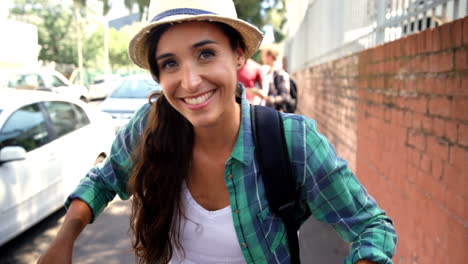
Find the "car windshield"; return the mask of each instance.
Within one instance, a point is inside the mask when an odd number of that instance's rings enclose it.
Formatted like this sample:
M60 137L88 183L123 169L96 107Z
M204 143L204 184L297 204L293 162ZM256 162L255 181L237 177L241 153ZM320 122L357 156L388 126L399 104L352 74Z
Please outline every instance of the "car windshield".
M160 85L152 80L148 79L129 79L123 81L120 86L113 91L110 97L115 98L130 98L139 99L148 97L151 92L160 90Z

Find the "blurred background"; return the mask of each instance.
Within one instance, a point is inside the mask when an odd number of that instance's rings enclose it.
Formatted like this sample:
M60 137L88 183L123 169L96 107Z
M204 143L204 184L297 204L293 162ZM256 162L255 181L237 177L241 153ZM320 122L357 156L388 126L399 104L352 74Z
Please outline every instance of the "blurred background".
M394 221L399 237L394 263L465 263L468 256L468 218L466 209L468 168L468 0L234 0L239 17L256 25L265 33L264 44L276 43L280 47L283 66L298 83L298 106L296 112L316 120L319 131L326 135L360 180ZM83 133L83 129L99 122L98 130L113 135L146 100L146 95L161 88L129 60L127 53L128 41L147 18L149 0L0 0L0 144L0 198L2 223L5 231L1 231L0 263L33 263L51 240L63 214L61 196L38 216L37 204L26 206L12 213L14 203L38 198L17 194L28 182L17 173L20 168L30 168L23 175L37 171L32 158L43 155L44 147L71 136L75 142L87 142L91 132ZM101 236L102 232L86 232L77 244L76 263L129 263L132 259L125 225L105 225L111 221L127 221L128 204L117 200L96 225L99 230L107 228L112 237ZM339 263L349 246L323 231L329 227L308 223L301 233L302 258L327 263ZM101 149L87 154L68 153L70 148L79 149L87 146L70 146L67 150L51 147L48 151L56 156L77 160L82 155L89 155L80 171L102 161L108 155L107 141ZM59 115L59 109L68 109L63 119L78 118L80 125L63 127L64 122L40 123L34 114L40 113L47 120ZM7 124L9 118L18 113L30 115L14 124ZM21 145L24 139L46 138L31 145ZM65 101L70 105L50 107L57 100ZM101 256L96 254L92 247L100 247ZM252 58L260 63L260 54L256 53ZM44 190L51 192L52 187L44 184ZM71 161L63 158L59 161L69 165ZM56 185L54 189L63 192L64 187ZM39 131L38 124L48 128Z

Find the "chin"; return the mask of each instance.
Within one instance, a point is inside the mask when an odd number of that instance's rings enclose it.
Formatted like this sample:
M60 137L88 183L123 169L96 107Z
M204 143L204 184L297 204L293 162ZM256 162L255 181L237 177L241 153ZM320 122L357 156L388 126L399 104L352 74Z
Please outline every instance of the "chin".
M203 116L199 116L194 118L188 119L190 123L191 123L193 127L208 128L213 127L218 123L219 119L219 115L208 115Z

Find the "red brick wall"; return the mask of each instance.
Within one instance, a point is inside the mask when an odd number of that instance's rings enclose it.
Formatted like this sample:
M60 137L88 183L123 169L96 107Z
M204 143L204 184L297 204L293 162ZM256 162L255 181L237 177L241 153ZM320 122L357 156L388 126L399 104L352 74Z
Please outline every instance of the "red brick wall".
M301 73L295 74L300 89L298 89L298 107L297 112L311 117L316 121L320 132L328 138L343 158L347 160L351 168L355 170L356 145L357 89L356 78L358 74L358 57L354 56L338 60L315 67L309 68ZM313 89L306 89L309 87L313 87Z
M299 112L317 120L319 130L331 139L332 143L338 145L337 152L349 161L360 180L392 218L399 236L399 242L394 263L466 263L468 238L466 227L468 220L466 208L468 173L468 17L458 20L342 59L294 73L300 90Z

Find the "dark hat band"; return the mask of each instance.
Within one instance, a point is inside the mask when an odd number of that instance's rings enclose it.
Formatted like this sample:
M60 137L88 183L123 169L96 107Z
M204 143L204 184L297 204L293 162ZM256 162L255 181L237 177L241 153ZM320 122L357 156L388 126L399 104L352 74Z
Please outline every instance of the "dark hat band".
M218 14L208 11L199 9L185 8L179 8L175 9L171 9L163 12L157 15L152 19L151 19L150 23L155 22L161 19L169 16L178 15L200 15L207 14L216 15Z

